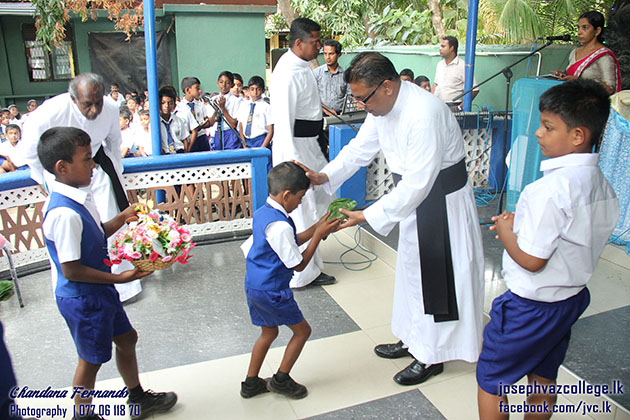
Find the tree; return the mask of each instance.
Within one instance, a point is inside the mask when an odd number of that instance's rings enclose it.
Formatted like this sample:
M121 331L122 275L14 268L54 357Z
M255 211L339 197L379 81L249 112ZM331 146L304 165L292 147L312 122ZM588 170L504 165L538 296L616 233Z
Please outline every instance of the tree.
M30 0L35 7L35 25L37 29L37 40L43 42L48 49L52 45L61 46L65 37L65 25L69 18L69 13L73 12L81 17L83 22L89 18L96 20L96 10L107 10L109 19L115 22L115 28L124 32L129 36L142 24L143 17L142 2L130 0Z

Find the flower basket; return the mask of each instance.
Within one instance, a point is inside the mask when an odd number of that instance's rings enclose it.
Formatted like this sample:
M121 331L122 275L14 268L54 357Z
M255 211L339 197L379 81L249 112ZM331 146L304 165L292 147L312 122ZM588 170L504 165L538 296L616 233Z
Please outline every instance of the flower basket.
M104 261L108 265L119 264L125 260L129 261L140 270L149 272L166 269L176 262L186 264L191 256L189 252L195 245L192 241L188 230L178 225L170 216L160 213L156 210L151 210L152 203L150 202L146 205L136 205L138 220L130 222L126 227L115 236L109 250L110 260Z

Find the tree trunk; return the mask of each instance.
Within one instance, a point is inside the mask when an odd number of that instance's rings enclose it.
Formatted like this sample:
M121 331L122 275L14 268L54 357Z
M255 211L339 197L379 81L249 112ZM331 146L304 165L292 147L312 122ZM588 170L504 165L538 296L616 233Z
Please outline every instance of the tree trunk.
M441 10L439 4L439 0L428 0L428 5L432 13L432 24L435 34L440 38L444 36L445 32L444 27L442 23L442 19Z
M291 0L277 0L277 6L278 10L281 15L285 20L287 24L287 27L290 27L292 22L298 17L299 17L291 5Z

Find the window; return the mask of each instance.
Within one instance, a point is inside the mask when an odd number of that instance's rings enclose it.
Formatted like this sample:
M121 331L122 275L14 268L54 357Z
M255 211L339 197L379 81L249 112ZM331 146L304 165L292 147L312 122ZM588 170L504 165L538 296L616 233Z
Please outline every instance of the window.
M22 24L22 34L24 43L30 82L66 80L72 79L75 75L74 57L72 39L72 28L66 25L66 41L60 46L52 46L49 52L41 41L36 41L36 29L34 24Z

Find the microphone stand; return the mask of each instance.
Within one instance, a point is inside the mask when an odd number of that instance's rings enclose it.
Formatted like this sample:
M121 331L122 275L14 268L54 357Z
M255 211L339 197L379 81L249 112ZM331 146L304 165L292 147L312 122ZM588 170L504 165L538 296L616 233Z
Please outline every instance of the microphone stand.
M506 97L504 118L503 143L501 146L501 154L502 158L500 168L500 174L499 181L501 184L501 190L499 200L499 205L497 215L501 214L503 210L505 193L505 188L502 187L506 184L504 179L505 173L504 167L505 165L507 136L508 130L508 113L510 97L510 91L511 79L513 75L511 68L529 58L548 46L552 45L553 40L549 40L542 46L535 50L486 79L475 86L454 98L453 101L459 99L501 74L504 75L506 82Z
M223 126L222 122L224 121L241 142L243 148L247 148L246 142L244 140L232 125L227 120L224 115L224 114L218 105L211 99L207 102L212 106L216 113L218 118L218 128L219 138L221 146L221 150L224 150L223 135Z

